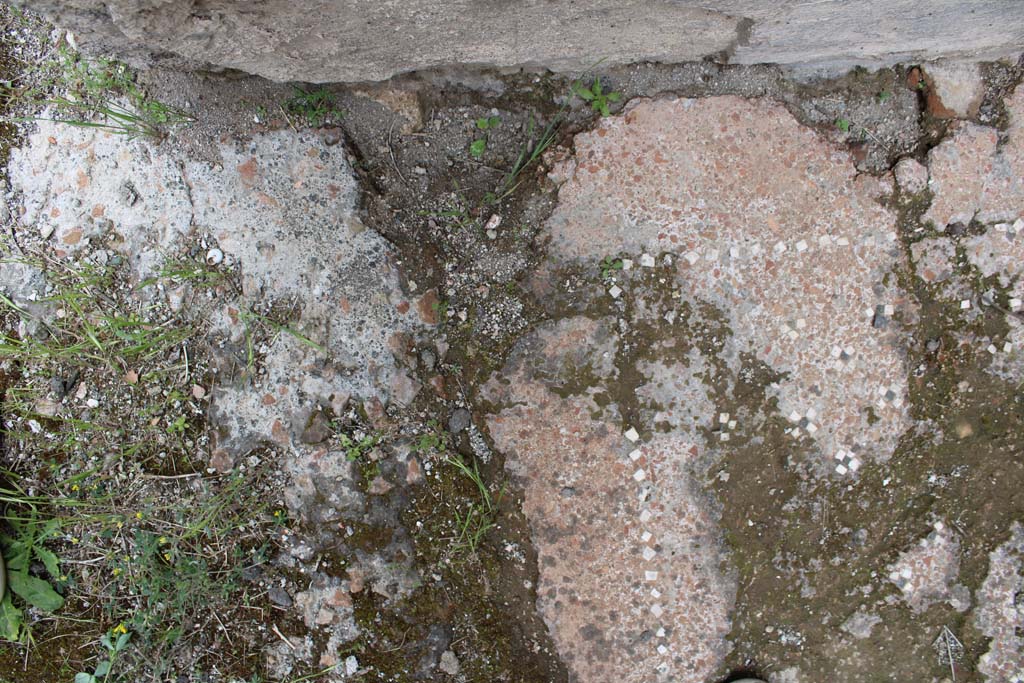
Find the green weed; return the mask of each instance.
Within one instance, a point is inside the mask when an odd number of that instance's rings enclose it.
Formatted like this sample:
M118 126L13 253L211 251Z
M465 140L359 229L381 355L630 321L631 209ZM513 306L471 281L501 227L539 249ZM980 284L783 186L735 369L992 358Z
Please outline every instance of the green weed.
M476 461L472 460L470 465L458 455L448 452L448 439L437 420L431 420L427 423L430 429L419 436L413 446L413 451L424 452L435 452L443 454L443 461L455 468L458 473L471 482L476 490L476 500L469 502L468 507L464 512L456 508L454 512L457 534L453 539L453 550L458 554L474 554L487 533L494 528L497 515L497 504L503 495L504 489L498 494L497 500L492 496L489 488L483 478Z
M581 81L575 82L572 87L572 92L579 97L590 104L592 109L597 112L603 117L610 116L610 111L609 104L617 102L621 99L621 94L617 92L604 92L601 82L599 77L595 77L589 89L583 85Z
M457 552L475 553L487 533L494 528L497 514L496 501L492 499L490 491L483 479L476 461L472 460L472 467L459 457L454 455L446 455L445 462L455 468L476 487L479 500L470 503L467 510L463 513L456 510L456 526L459 534L454 540L454 547ZM503 492L498 497L499 502Z
M435 314L439 325L443 325L448 321L449 307L449 302L441 300L443 301L436 301L432 303L431 308Z
M12 533L0 533L0 544L3 560L0 564L6 564L6 574L0 581L0 637L15 642L22 642L31 638L25 622L23 611L14 604L13 596L17 596L24 604L48 612L54 612L63 605L64 600L53 584L61 581L60 558L43 544L54 538L60 530L60 519L42 520L39 516L37 506L19 490L0 489L6 503L17 502L24 503L29 512L27 518L8 511L3 518ZM49 576L49 580L28 573L32 562L40 562ZM3 589L4 582L11 590L5 593Z
M570 105L567 97L552 119L536 137L536 124L532 115L528 121L525 139L516 160L496 191L489 195L489 202L495 203L511 195L521 183L519 176L528 168L540 159L545 152L555 141ZM597 78L590 89L583 86L586 73L570 85L570 94L575 94L590 102L594 109L606 115L607 103L617 101L621 96L617 93L604 93ZM598 61L588 71L594 68L602 62ZM599 93L594 93L595 87ZM597 101L602 104L596 106Z
M346 434L339 434L341 445L345 451L345 460L351 463L359 463L359 472L362 476L362 480L368 483L376 479L381 472L380 463L364 458L374 446L381 442L381 434L368 434L357 439L352 438Z
M437 219L443 219L445 224L453 223L455 228L462 230L470 230L481 227L480 220L472 215L470 209L472 202L465 197L456 183L455 190L451 193L449 202L454 208L442 210L419 210L416 215Z
M0 471L0 544L10 580L0 605L0 638L21 644L28 659L39 630L73 621L75 637L99 640L106 652L96 667L76 667L78 681L164 680L180 663L179 656L202 629L244 603L248 591L241 572L264 561L274 527L289 523L261 488L262 467L211 478L192 469L203 417L192 399L193 374L204 372L200 352L191 359L187 349L194 327L180 315L140 302L120 270L40 260L31 264L42 270L50 286L47 295L31 311L0 294L0 413L5 418L0 433L5 451L18 454L19 473ZM215 281L199 264L169 263L150 284L187 281L200 284ZM282 328L254 318L250 322L278 333ZM97 405L86 402L85 396L101 398ZM159 474L144 470L157 465Z
M535 140L535 122L532 116L529 120L526 133L526 139L512 167L493 196L491 201L498 202L513 193L520 183L519 176L530 166L537 161L557 138L557 134L567 109L567 104L563 106Z
M431 431L420 435L412 449L419 452L428 452L434 450L442 452L446 449L446 441L442 435L435 431Z
M74 683L107 683L114 670L114 665L120 652L127 646L132 634L122 624L100 637L100 642L106 652L106 658L98 663L93 673L81 672L75 675Z
M341 116L341 111L336 106L334 94L324 87L311 90L304 90L295 86L293 97L287 100L284 106L285 112L289 115L297 117L310 127L318 127L330 122L332 118Z
M139 290L159 283L163 280L178 285L187 283L196 288L201 289L213 288L228 281L229 277L223 270L212 267L200 260L190 259L170 259L162 265L158 275L144 280L137 286Z
M30 120L47 120L77 127L98 129L132 138L147 137L157 140L163 139L165 133L159 125L154 123L145 115L136 110L113 101L107 101L99 103L83 103L60 95L39 102L44 106L54 106L56 113L53 117L35 116ZM161 118L169 118L166 114Z
M268 315L264 315L249 311L244 311L239 315L245 322L258 322L268 327L276 333L285 333L299 341L301 343L322 353L327 353L326 348L319 344L285 324L277 321Z
M264 528L269 529L271 524L267 503L254 491L255 475L234 473L222 485L205 484L199 494L167 505L154 501L118 524L109 525L99 534L124 550L105 553L103 566L107 577L101 590L105 619L124 624L135 633L147 650L158 659L173 651L181 639L191 632L192 625L209 621L242 589L242 573L245 567L264 563L266 555L266 541L261 541Z
M497 127L500 123L500 118L495 116L479 118L475 121L476 128L484 133L484 137L476 139L470 144L469 151L472 156L477 159L482 158L487 146L489 137L487 132Z
M122 311L107 294L116 285L114 269L87 265L79 266L62 265L46 271L48 278L55 288L55 293L42 299L40 304L53 306L59 313L54 319L44 321L18 306L6 297L0 296L0 308L41 325L46 334L21 338L6 332L0 332L0 354L43 362L62 363L80 366L96 361L114 369L124 369L134 364L147 361L182 343L191 335L188 329L171 325L169 320L159 324L146 319L142 311ZM38 267L47 265L36 261Z
M358 460L367 452L379 443L381 437L376 434L367 435L357 440L355 440L344 434L340 434L339 437L342 447L346 452L346 458L350 463Z
M607 256L600 262L599 266L601 273L602 279L608 279L614 272L622 270L624 266L623 259Z
M124 63L102 58L89 60L62 44L54 56L38 68L39 79L33 83L11 84L0 88L0 97L6 100L8 111L15 105L34 110L48 109L52 114L45 116L35 114L10 121L51 120L79 127L94 128L131 137L147 137L161 141L169 128L191 122L193 118L182 111L151 98L139 87L131 70Z

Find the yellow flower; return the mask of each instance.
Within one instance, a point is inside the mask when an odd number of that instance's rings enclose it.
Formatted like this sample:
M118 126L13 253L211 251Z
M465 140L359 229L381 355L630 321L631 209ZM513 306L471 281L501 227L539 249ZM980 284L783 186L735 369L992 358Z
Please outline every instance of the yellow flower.
M114 635L127 633L127 629L123 623L119 623L112 631Z
M122 572L121 568L114 568L112 572L113 576L115 577L119 576Z
M71 486L71 490L74 491L79 491L79 487L80 488L78 484L74 484Z
M79 543L79 539L75 537L70 537L69 540L72 544L77 544Z
M115 526L119 529L123 528L124 525L122 521L118 521Z
M162 544L166 544L168 542L166 536L162 536L158 538L158 543L162 545Z
M136 512L135 515L136 519L142 520L143 516L142 512Z
M170 553L164 553L163 556L165 560L169 561L171 560L171 556Z

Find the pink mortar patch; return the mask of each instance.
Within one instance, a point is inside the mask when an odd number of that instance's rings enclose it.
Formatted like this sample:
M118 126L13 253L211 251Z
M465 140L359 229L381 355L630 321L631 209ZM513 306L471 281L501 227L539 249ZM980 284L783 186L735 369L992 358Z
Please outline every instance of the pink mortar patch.
M680 289L723 310L740 347L787 376L774 387L782 414L791 418L793 438L813 438L829 463L834 453L854 452L859 460L888 458L908 423L906 373L899 349L905 339L898 320L912 316L914 306L886 275L904 262L896 234L896 217L878 201L892 191L892 180L858 176L850 155L795 120L784 107L766 100L715 97L698 100L672 99L638 102L622 116L603 118L597 130L576 136L574 160L562 164L555 175L566 179L549 222L553 258L594 264L609 254L655 254L672 259Z
M1005 101L1009 121L1004 144L999 145L999 135L995 129L968 123L960 124L955 133L930 151L928 159L930 172L929 186L934 194L933 203L924 217L941 229L952 223L969 223L973 218L983 223L1019 218L1024 212L1024 87L1019 89Z

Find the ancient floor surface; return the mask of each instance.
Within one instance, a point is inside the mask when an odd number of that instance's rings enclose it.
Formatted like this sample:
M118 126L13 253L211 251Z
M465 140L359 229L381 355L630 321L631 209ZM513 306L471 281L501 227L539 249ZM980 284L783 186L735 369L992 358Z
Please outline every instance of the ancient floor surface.
M572 316L545 325L520 342L511 362L484 390L500 410L488 418L489 433L526 483L524 508L534 527L540 567L538 606L570 668L581 681L709 681L726 651L737 582L729 556L745 549L724 547L715 509L702 482L709 462L722 462L736 439L768 445L759 428L769 421L785 422L780 448L802 448L804 477L858 495L866 473L892 471L899 443L908 430L927 430L937 442L947 435L912 416L908 388L913 328L922 309L899 277L949 281L944 292L966 316L994 315L1008 326L1000 337L959 340L991 355L986 370L1020 384L1020 323L1024 190L1021 145L1024 96L1010 100L1011 123L1001 142L993 131L967 124L929 154L927 168L907 160L895 176L859 176L847 154L822 141L776 104L731 98L643 100L576 139L575 156L556 170L562 182L557 207L548 222L553 264L594 262L609 254L621 255L626 264L603 291L586 292L591 305L605 301L604 314ZM937 515L930 527L848 596L849 619L822 640L842 680L874 680L851 666L851 639L871 639L877 606L897 604L915 614L945 600L992 640L977 669L987 680L1019 680L1022 672L1020 593L996 598L991 586L1013 575L1021 588L1020 527L993 553L988 577L974 596L957 582L961 533ZM738 407L735 387L757 365L772 375L758 408ZM901 204L930 198L932 203L913 233L929 235L908 247ZM964 282L975 269L1000 286L980 295ZM952 237L950 224L980 221L977 234ZM794 624L775 624L781 638L804 638ZM796 661L777 680L807 680ZM793 577L793 591L815 591L814 579ZM772 513L763 508L748 524L771 524ZM760 571L785 571L779 557ZM551 292L561 284L554 275L541 285ZM773 466L767 454L754 467ZM716 333L693 332L716 324Z
M507 554L530 584L530 599L571 682L704 683L747 668L775 682L910 680L1024 681L1024 533L1020 386L1024 370L1024 88L1008 95L1002 127L958 121L931 151L875 175L858 171L850 150L771 99L729 96L637 98L548 156L556 204L536 229L543 256L520 282L543 315L514 333L508 352L462 395L472 421L467 429L474 453L496 452L534 548ZM203 306L211 333L222 341L221 375L212 389L210 471L236 468L259 445L279 448L290 515L308 529L289 538L279 564L309 574L282 602L307 631L267 645L270 670L284 677L305 663L341 665L326 680L400 680L339 652L371 626L357 619L359 592L375 590L383 602L405 599L433 579L409 562L417 532L398 507L379 506L391 489L427 490L444 458L398 439L381 447L382 465L370 487L358 485L356 467L314 432L320 410L340 415L357 404L366 419L387 419L446 391L431 368L447 354L446 317L460 325L459 310L438 311L444 291L423 291L405 269L408 256L368 226L346 146L322 131L276 130L218 144L216 164L170 146L43 122L11 160L10 175L21 221L59 259L125 256L139 281L156 273L163 255L188 244L239 270L242 291L212 299L184 288L160 293L171 306ZM315 346L283 333L258 350L262 372L239 383L226 359L246 342L240 310L254 302L292 302L302 311L295 325ZM347 541L338 517L381 520L405 530L344 568L319 563L320 547ZM418 674L430 680L482 680L451 636ZM32 303L32 273L20 272L1 283L17 302ZM507 671L490 680L520 680Z

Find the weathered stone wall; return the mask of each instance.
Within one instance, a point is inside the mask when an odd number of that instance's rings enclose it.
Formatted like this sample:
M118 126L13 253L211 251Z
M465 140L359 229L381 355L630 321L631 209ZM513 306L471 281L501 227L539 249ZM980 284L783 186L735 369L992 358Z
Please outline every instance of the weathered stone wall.
M506 67L537 66L560 70L580 69L602 58L606 65L643 61L676 62L712 58L737 63L780 63L805 72L838 72L854 65L877 66L945 57L992 59L1020 52L1024 43L1024 3L1004 0L858 0L782 1L746 0L344 0L14 0L74 32L85 48L118 54L132 62L168 61L179 66L231 68L281 81L294 80L318 82L383 80L399 73L455 65Z

